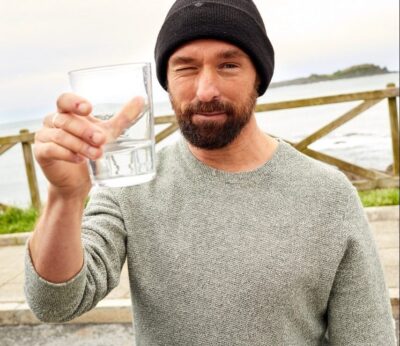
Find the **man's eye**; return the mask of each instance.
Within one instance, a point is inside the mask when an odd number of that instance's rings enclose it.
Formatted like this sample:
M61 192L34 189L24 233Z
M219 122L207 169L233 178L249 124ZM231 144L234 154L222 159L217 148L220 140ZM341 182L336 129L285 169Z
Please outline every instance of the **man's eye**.
M178 68L174 71L178 72L182 72L191 71L195 69L195 67L180 67L182 68Z
M233 69L238 68L238 65L231 63L224 63L222 67L226 69Z

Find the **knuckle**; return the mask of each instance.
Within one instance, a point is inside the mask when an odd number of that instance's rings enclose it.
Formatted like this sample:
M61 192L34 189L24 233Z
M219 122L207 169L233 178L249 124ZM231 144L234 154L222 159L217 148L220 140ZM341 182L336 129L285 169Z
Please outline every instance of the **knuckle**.
M80 128L80 132L79 134L81 138L83 138L90 139L92 134L92 132L91 128L87 126L84 126Z
M60 129L56 129L54 132L53 137L53 141L57 143L59 143L63 140L64 134L62 130Z
M58 114L60 115L57 118L57 127L68 129L70 127L72 119L71 116L66 116L62 114Z
M79 134L80 137L86 140L92 140L93 135L95 132L99 132L97 129L90 126L82 126L79 130L80 133Z
M44 145L43 146L42 151L41 149L42 155L40 155L47 158L51 157L53 150L52 151L52 146L48 144Z
M87 154L88 150L90 146L86 143L82 141L81 141L79 145L79 152L83 154Z

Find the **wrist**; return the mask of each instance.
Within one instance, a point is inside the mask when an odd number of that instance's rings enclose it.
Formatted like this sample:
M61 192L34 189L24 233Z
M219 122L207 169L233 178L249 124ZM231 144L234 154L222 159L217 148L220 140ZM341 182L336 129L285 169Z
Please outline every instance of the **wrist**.
M55 185L50 185L48 189L48 204L52 204L52 202L60 202L75 205L75 207L81 206L84 207L85 203L90 191L90 186L86 188L81 188L69 189L57 187L53 186Z

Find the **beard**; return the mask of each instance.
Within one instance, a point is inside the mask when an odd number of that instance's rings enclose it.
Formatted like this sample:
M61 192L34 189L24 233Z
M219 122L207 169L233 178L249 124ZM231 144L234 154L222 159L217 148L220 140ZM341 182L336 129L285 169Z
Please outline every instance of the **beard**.
M225 147L234 141L253 116L258 95L255 88L242 104L236 105L232 103L215 100L208 102L203 102L199 101L181 108L171 94L169 94L172 106L176 114L178 123L182 134L186 140L194 146L203 149L213 150ZM226 120L222 122L210 120L203 122L197 124L193 122L193 115L201 113L213 113L226 113Z

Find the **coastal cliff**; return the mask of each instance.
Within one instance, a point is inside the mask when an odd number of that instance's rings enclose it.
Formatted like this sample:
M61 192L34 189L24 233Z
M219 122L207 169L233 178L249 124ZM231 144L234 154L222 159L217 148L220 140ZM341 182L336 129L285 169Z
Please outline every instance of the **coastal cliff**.
M376 75L380 74L393 73L385 67L381 67L373 64L360 64L362 65L357 65L341 70L339 70L331 74L312 74L308 77L299 78L291 80L271 83L270 87L274 88L279 87L285 86L306 84L325 81L331 81L341 79L353 78L358 77Z

